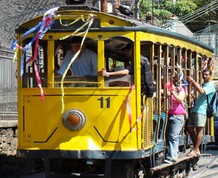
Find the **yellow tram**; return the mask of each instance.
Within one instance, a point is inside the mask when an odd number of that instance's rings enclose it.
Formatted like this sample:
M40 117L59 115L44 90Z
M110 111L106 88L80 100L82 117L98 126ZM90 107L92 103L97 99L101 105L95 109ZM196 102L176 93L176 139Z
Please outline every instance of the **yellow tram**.
M22 24L16 31L17 42L15 45L18 63L18 93L19 139L17 155L22 157L37 158L44 158L47 177L57 174L64 174L113 178L154 177L162 176L166 174L172 176L182 172L188 172L193 165L197 158L184 158L177 164L168 166L168 172L160 168L163 164L166 146L165 134L167 122L168 98L166 94L168 89L163 85L170 80L169 73L181 73L185 79L187 75L191 75L202 84L201 72L205 65L210 68L213 49L193 39L146 24L130 18L99 12L92 8L83 6L64 6L48 12L42 17L38 17ZM134 72L130 75L105 77L101 75L87 76L79 76L69 75L58 76L56 72L61 65L64 57L70 46L70 40L74 36L81 36L86 47L97 54L98 71L105 67L109 72L111 66L124 67L131 63ZM152 77L152 85L156 88L153 96L148 96L142 92L141 67L140 59L141 55L147 57L151 65ZM213 120L208 120L202 145L213 141ZM131 42L133 49L133 60L126 62L122 47ZM179 142L183 154L191 143L184 129ZM192 108L193 97L196 93L188 84L185 88L188 96L187 101L189 108Z

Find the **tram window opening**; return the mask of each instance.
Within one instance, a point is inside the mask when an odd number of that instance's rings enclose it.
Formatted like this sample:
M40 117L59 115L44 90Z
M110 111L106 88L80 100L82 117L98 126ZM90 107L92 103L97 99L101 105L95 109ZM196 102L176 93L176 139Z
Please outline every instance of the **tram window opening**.
M108 61L109 62L105 65L109 67L106 67L108 70L112 72L125 69L125 68L127 64L123 63L125 62L114 60L116 59L109 58Z
M126 52L128 52L123 50L127 45L131 45L128 48L132 46L132 42L128 39L124 37L116 36L118 37L113 37L105 41L105 65L106 71L109 75L110 76L105 76L105 87L124 87L131 86L133 83L133 79L131 69L132 69L131 65L133 58L132 60L133 55L127 55ZM127 50L130 50L133 52L133 48ZM104 75L104 73L100 73L100 75Z
M64 55L64 47L59 41L55 43L55 53L54 55L55 59L54 63L55 69L55 74L56 76L57 72L62 64L65 53Z
M133 82L132 83L132 79L131 75L117 75L115 76L105 77L105 87L120 87L131 86ZM125 61L121 61L110 58L105 60L106 64L106 70L110 72L114 72L118 71L125 70L127 66L127 63Z
M64 86L69 87L96 87L98 86L97 81L97 64L98 60L97 53L97 41L89 38L86 38L84 43L82 47L81 46L82 41L82 37L75 36L75 37L70 38L62 41L56 40L54 48L55 48L54 57L54 67L55 65L54 74L55 78L54 79L55 83L55 87L60 87L61 80L64 73L71 61L72 60L74 60L66 74L64 81ZM74 56L79 49L80 53L77 58L74 59Z
M47 87L47 74L46 76L47 70L47 42L42 40L43 41L39 41L36 58L36 62L34 62L35 44L32 45L32 49L29 50L25 53L24 58L23 60L25 61L23 65L23 71L22 82L22 86L25 88L33 88L38 87L37 74L37 72L40 77L40 79L42 86L43 87ZM30 39L28 39L24 41L24 46L30 42Z

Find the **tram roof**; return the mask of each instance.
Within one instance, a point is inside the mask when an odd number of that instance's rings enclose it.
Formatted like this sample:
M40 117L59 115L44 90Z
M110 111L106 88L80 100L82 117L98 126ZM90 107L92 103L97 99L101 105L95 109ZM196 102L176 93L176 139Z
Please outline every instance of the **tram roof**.
M110 14L102 12L99 12L96 8L87 6L80 6L82 5L76 6L69 5L67 6L62 6L58 8L57 14L63 15L76 13L85 15L90 14L95 14L102 17L107 18L109 17L122 23L122 25L112 26L114 25L100 27L100 25L94 25L94 28L90 28L89 32L90 31L94 32L95 31L101 32L130 31L141 31L159 35L164 36L165 36L188 42L201 47L212 52L213 52L214 49L210 46L195 39L181 34L166 30L146 23L133 18L127 16L121 15ZM30 29L36 25L42 20L43 16L39 16L20 25L20 27L15 31L18 33L23 33ZM71 32L77 29L74 29L70 28L56 27L56 21L51 27L49 31L50 32L60 32L67 31ZM125 24L124 26L123 24L124 22Z

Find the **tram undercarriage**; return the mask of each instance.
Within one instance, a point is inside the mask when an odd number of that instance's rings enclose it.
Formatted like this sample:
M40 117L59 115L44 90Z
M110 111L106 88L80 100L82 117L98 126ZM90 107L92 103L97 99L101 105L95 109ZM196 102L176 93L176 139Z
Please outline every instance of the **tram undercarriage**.
M187 177L192 168L193 171L200 157L189 157L184 155L184 157L178 158L177 162L169 164L167 163L161 163L160 165L150 168L149 167L151 164L150 160L150 156L139 160L113 160L109 159L101 160L93 160L89 159L85 160L83 159L77 160L53 158L48 160L48 158L44 159L45 166L46 178L67 177L73 177L96 178L100 177L109 178L165 178L183 178Z

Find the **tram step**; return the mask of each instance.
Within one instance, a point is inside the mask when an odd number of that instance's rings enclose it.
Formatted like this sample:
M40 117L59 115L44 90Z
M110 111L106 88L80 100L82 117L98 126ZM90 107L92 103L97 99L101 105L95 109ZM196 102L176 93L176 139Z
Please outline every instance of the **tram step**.
M170 163L164 163L158 166L151 168L149 169L152 171L158 171L168 167L171 166L178 164L182 162L195 159L199 159L199 157L198 156L192 157L184 155L184 157L179 158L176 162Z

